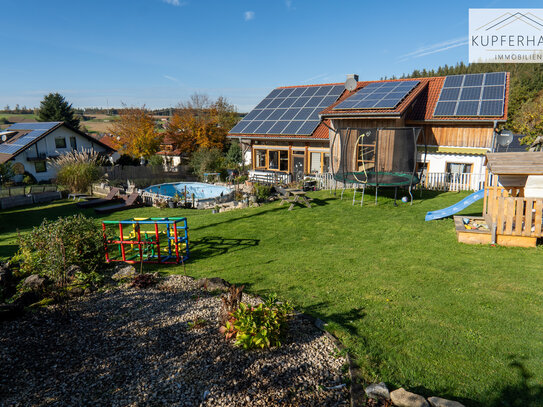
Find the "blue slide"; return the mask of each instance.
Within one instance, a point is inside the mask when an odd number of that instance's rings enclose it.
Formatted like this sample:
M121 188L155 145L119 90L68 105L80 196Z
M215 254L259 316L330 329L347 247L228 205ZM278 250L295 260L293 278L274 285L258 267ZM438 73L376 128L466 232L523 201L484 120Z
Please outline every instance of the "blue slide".
M446 217L451 216L471 205L484 197L484 189L478 191L471 194L462 200L455 204L449 207L442 209L434 211L429 211L426 215L425 220L428 221Z

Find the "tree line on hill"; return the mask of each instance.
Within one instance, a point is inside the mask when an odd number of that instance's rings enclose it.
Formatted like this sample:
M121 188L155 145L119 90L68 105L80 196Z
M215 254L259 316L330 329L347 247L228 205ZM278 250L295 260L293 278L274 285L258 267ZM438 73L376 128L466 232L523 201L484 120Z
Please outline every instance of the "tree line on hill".
M522 144L531 144L537 136L543 135L543 64L517 64L503 63L467 64L460 62L453 66L444 65L432 70L415 70L409 74L403 74L400 78L414 78L492 72L510 72L510 78L508 108L508 119L506 124L501 126L526 136L521 139ZM398 79L394 77L390 79Z

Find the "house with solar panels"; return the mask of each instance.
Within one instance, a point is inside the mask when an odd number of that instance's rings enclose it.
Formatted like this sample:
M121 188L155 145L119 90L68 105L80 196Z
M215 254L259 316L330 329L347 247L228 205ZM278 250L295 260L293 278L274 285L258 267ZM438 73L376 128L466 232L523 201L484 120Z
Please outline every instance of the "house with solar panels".
M484 159L486 152L491 150L496 127L507 120L507 104L509 88L509 74L504 72L489 73L377 81L359 81L357 75L349 75L345 83L281 87L273 90L229 132L229 137L238 139L249 147L252 169L250 173L252 178L265 177L284 182L300 179L307 175L335 172L334 168L340 161L339 152L349 151L348 160L352 171L372 169L383 171L402 155L400 144L392 142L402 136L391 137L379 147L376 142L362 136L370 130L412 134L408 129L416 129L416 166L428 174L480 174L480 183L484 180ZM337 147L336 139L346 139L338 136L347 132L352 135L348 140L355 145ZM376 151L380 151L380 163L370 161Z
M108 146L88 135L67 125L63 122L40 122L36 123L17 123L0 132L0 164L10 161L14 164L19 162L23 167L25 172L32 174L38 181L46 181L55 177L57 170L47 163L47 159L57 157L62 154L73 151L91 150L102 153L108 153L112 151Z

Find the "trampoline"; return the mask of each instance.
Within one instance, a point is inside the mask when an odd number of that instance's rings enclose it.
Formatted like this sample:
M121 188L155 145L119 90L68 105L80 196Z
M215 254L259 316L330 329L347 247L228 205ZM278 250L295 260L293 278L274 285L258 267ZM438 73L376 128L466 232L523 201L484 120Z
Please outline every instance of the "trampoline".
M332 160L331 167L334 180L343 184L341 199L347 184L359 184L362 190L361 206L363 202L366 187L375 187L375 201L377 205L378 187L395 188L394 202L396 206L397 190L400 186L408 189L411 205L413 200L412 187L420 182L420 178L416 173L417 149L417 141L423 129L415 127L405 127L401 128L344 128L337 131L330 146ZM354 205L356 194L356 187L352 198Z

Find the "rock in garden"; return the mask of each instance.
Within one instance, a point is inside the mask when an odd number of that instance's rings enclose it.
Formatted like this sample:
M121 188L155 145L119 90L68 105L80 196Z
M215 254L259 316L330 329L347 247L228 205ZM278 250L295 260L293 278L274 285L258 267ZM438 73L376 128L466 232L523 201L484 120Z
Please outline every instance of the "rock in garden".
M390 393L390 398L393 404L398 407L429 407L429 405L425 398L419 395L409 392L402 388L400 388Z
M432 407L464 407L464 405L456 401L453 401L434 396L429 398L428 397L428 401Z
M40 291L44 289L46 284L46 278L40 276L36 274L33 274L25 279L23 285L24 288L27 288L36 291Z
M136 274L136 270L134 266L130 265L125 265L123 266L117 266L116 268L116 272L112 275L112 279L117 280L133 279L134 278Z
M11 284L12 278L12 272L10 267L8 263L3 263L1 264L0 265L0 287L7 287Z
M82 287L76 286L69 289L69 295L72 297L78 297L84 295L85 290Z
M379 382L381 383L377 383L371 384L364 389L366 393L369 398L378 399L390 400L390 394L388 389L385 383L383 382Z
M75 276L76 274L81 272L81 268L77 265L70 265L66 271L66 274L71 277Z
M214 277L212 278L205 278L197 280L198 287L207 289L209 291L213 291L218 290L226 292L232 284L223 279L218 277Z

